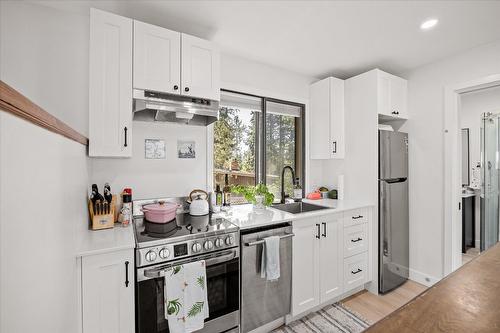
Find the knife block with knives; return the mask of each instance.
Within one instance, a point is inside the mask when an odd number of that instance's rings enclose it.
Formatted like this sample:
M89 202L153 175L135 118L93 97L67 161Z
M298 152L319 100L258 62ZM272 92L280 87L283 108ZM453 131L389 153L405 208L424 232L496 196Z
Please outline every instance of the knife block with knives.
M116 220L115 208L116 204L116 195L113 195L110 203L106 201L102 201L98 200L95 204L90 198L88 201L91 225L90 226L92 230L98 230L102 229L113 228Z

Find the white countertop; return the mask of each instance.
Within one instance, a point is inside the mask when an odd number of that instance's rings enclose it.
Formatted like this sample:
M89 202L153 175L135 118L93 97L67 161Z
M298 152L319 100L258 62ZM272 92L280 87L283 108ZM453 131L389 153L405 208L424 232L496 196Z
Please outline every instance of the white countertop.
M373 204L360 201L353 201L325 199L315 200L304 199L303 202L330 208L327 209L297 214L293 214L285 212L269 207L265 209L254 209L253 205L249 204L232 206L229 211L219 213L213 215L228 219L242 230L276 224L284 222L290 222L300 219L328 214L331 214L363 207L373 206ZM127 249L131 249L135 248L135 242L134 229L132 225L124 228L120 224L116 224L113 229L97 230L85 230L80 236L77 257L80 257L105 253Z
M374 205L366 202L326 199L314 200L304 199L303 202L331 208L327 209L297 214L293 214L269 207L265 209L254 209L253 205L249 204L243 205L235 205L231 207L229 211L219 213L216 215L227 219L238 226L241 230L253 228L285 222L289 222L300 219L317 216L321 216L327 214L331 214L353 209L370 206Z
M117 251L127 249L131 249L135 248L135 242L134 229L132 225L126 227L122 227L121 224L115 224L115 227L111 229L95 230L87 230L80 234L79 244L77 252L77 257L80 257Z

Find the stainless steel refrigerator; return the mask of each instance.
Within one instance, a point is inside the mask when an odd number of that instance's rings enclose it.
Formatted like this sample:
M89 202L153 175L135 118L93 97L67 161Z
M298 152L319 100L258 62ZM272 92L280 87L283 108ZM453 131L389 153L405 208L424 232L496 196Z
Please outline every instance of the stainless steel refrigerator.
M408 193L408 137L407 133L379 130L379 293L385 293L401 285L408 279L409 273L409 216Z

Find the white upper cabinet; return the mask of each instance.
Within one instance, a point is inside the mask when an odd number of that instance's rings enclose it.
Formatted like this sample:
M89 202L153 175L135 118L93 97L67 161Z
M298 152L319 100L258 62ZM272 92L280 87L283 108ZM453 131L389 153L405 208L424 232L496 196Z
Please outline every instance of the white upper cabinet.
M90 13L89 93L89 156L130 157L132 153L132 125L132 20L127 18L91 8Z
M182 94L184 95L215 100L220 101L220 53L217 47L212 43L208 41L192 36L186 34L182 34L181 41L182 48L181 57L182 70L181 74L182 84Z
M378 113L385 116L389 116L395 118L408 119L407 106L407 80L401 78L385 72L377 70L378 106Z
M134 50L133 87L137 89L150 90L170 93L175 94L180 94L181 90L181 34L177 32L160 27L137 21L134 21Z
M333 77L330 77L315 83L310 86L310 105L309 109L310 137L310 157L313 159L341 159L345 157L344 110L344 81Z

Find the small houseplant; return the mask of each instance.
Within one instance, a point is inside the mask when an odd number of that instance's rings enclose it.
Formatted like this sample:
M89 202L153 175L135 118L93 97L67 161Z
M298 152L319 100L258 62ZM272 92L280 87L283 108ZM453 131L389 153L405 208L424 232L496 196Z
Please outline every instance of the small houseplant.
M255 186L236 185L232 187L232 193L239 194L243 195L246 200L251 203L257 208L264 208L271 205L274 201L274 194L270 193L266 185L260 183Z

